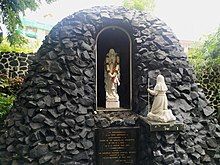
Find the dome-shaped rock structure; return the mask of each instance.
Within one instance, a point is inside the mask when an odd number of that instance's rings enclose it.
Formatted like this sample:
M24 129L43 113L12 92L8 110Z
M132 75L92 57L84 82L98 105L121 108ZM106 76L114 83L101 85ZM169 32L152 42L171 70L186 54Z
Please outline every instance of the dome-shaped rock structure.
M216 113L208 106L203 93L199 91L195 82L195 76L177 39L167 25L158 19L139 11L130 10L120 7L95 7L90 9L80 11L64 19L54 27L44 41L29 69L29 72L23 85L17 96L17 99L10 113L5 121L5 132L0 139L0 158L1 164L53 164L90 165L95 164L95 156L94 129L100 127L123 126L141 126L140 145L138 160L138 165L154 164L218 164L220 156L219 147L220 127L215 117ZM150 132L145 129L145 125L134 118L133 120L123 116L113 120L107 112L95 115L97 103L96 101L98 68L97 61L97 50L105 46L105 50L116 43L119 48L116 52L125 48L130 56L125 64L121 63L121 69L125 74L128 69L131 82L122 75L121 83L126 82L125 86L132 101L127 107L133 115L146 115L148 103L146 87L148 78L153 86L155 82L154 77L158 69L166 79L166 83L169 89L168 93L169 107L180 122L185 123L185 129L180 132ZM106 36L102 32L109 27L114 31L115 40L111 41L112 36L106 30ZM120 103L127 106L126 96ZM121 40L118 36L124 36L130 39ZM109 39L103 46L102 39ZM97 48L97 42L101 45ZM124 112L117 113L126 114Z

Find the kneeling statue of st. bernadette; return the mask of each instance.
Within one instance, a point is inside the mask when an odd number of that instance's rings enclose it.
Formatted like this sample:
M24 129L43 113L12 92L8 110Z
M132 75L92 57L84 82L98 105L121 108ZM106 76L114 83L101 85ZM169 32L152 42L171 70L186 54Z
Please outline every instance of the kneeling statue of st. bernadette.
M172 113L172 111L168 109L168 102L166 94L166 92L168 89L163 76L159 74L157 77L156 85L153 90L152 90L148 88L147 91L151 94L155 96L154 99L151 109L147 116L147 119L153 121L166 123L167 122L175 121L176 119L176 118Z

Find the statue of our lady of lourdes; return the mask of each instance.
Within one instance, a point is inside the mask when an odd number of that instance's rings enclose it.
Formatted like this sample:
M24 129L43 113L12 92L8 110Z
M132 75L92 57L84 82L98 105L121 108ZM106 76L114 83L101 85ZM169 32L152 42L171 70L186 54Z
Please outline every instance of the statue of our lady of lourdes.
M172 111L168 109L168 102L166 94L166 92L168 89L165 83L164 77L163 76L159 74L157 77L157 80L156 85L153 90L147 89L149 93L155 96L151 109L147 116L147 119L152 121L163 122L163 123L166 122L175 121L176 119L176 118L172 113Z
M117 88L120 84L119 80L120 78L120 72L119 57L115 51L114 49L110 49L106 56L105 63L105 82L106 100L106 108L119 108L119 96L117 92Z

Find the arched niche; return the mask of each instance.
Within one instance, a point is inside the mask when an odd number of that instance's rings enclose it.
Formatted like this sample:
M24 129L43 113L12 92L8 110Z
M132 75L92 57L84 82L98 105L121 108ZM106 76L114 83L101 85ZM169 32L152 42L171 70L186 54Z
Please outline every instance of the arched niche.
M97 110L115 110L113 109L105 109L106 94L105 94L104 71L104 66L106 54L110 51L108 50L112 48L119 54L120 62L120 85L118 88L118 92L120 99L120 109L116 109L119 110L126 110L131 109L132 97L132 73L131 75L132 67L131 56L132 50L132 46L131 39L127 31L119 27L115 26L110 26L101 30L97 36L96 41L96 106Z

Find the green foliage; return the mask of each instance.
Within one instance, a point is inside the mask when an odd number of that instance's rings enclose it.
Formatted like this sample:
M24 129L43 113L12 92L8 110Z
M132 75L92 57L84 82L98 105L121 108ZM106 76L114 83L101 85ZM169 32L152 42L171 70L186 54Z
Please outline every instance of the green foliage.
M5 39L0 43L0 52L9 52L24 53L31 53L36 52L40 45L40 41L36 41L32 43L30 41L28 44L20 45L16 44L12 45Z
M189 50L189 59L190 63L194 66L200 87L204 90L204 94L205 93L207 98L210 98L210 103L214 104L212 106L216 107L217 105L216 111L217 109L218 113L217 117L220 123L220 109L219 105L220 91L219 87L220 87L219 75L220 67L220 26L216 32L207 36L204 40L199 43L201 44L195 44L193 48Z
M204 68L219 66L220 66L220 27L219 27L216 33L211 34L206 37L205 40L201 41L199 44L195 44L193 48L189 50L189 59L190 61L194 66L197 72L201 72Z
M24 80L24 78L20 77L18 77L10 78L3 74L0 74L0 92L7 94L7 95L16 94Z
M11 108L13 104L14 99L15 101L15 96L13 95L7 95L3 93L0 93L0 121L2 121L5 116L9 113Z
M155 0L124 0L123 3L124 7L128 8L129 9L136 9L142 11L146 10L150 12L152 12L154 10L155 6Z
M3 22L6 26L9 32L8 37L9 42L13 45L17 44L20 45L21 45L27 42L25 38L18 33L16 29L19 27L20 28L22 28L22 22L21 24L20 14L25 14L25 10L28 9L35 11L39 6L41 4L41 0L0 0L0 6L1 4L0 12L2 16L3 20ZM57 0L45 0L47 4Z
M7 114L9 113L15 99L15 95L20 88L20 87L23 82L23 78L19 77L11 78L9 78L5 75L1 74L0 77L0 122L2 122Z

